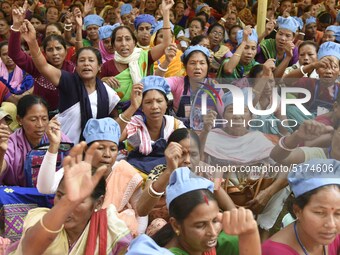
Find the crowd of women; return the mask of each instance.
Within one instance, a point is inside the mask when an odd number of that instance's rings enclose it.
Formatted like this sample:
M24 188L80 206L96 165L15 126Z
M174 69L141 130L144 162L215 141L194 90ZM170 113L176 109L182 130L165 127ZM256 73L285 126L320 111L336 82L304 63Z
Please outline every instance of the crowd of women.
M218 254L244 255L249 254L340 255L340 124L340 2L333 0L269 0L266 10L260 10L258 1L246 0L157 0L125 0L121 1L87 0L62 1L58 0L5 0L0 2L0 254L87 254L170 254L187 255ZM265 32L257 33L257 11L266 13Z

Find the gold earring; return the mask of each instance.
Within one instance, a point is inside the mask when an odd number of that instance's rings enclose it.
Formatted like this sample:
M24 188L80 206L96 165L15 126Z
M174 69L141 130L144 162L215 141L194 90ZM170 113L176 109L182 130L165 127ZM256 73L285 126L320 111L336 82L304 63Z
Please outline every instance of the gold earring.
M180 231L179 230L175 230L176 235L179 236L180 235Z

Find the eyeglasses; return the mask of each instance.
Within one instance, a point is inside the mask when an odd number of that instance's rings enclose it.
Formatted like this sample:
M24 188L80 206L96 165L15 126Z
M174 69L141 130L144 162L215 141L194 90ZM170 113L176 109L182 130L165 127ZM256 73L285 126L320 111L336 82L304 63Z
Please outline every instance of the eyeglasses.
M223 37L223 33L215 31L212 31L211 34L215 36Z

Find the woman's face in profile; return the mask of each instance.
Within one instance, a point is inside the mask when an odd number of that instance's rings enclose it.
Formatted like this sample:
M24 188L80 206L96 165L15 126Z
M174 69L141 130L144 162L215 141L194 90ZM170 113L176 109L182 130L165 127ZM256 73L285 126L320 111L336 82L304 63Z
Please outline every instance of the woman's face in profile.
M302 234L304 240L310 240L310 242L316 243L322 245L327 245L333 242L336 237L340 232L340 190L339 186L334 185L330 185L330 186L322 188L316 193L311 196L309 201L307 205L302 209L298 208L298 206L294 205L295 213L298 219L298 232L301 238Z

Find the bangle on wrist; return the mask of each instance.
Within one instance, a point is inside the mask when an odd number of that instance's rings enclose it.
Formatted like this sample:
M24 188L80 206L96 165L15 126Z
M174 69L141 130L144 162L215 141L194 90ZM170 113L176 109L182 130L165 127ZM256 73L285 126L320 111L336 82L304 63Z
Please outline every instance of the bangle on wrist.
M72 27L72 23L66 23L65 22L64 27Z
M68 27L64 26L64 30L69 32L70 31L72 30L72 27Z
M34 58L31 54L31 58L33 59L35 59L39 58L40 54L41 56L41 51L40 46L36 56Z
M282 136L284 137L281 137L278 144L280 148L286 151L290 151L289 152L293 151L298 147L292 148L293 149L287 147L284 141L287 136Z
M168 68L162 68L161 65L158 65L158 69L163 72L167 72L168 70Z
M158 192L154 190L152 186L154 182L154 181L150 184L149 189L150 193L155 196L158 197L159 197L163 196L165 192Z
M239 57L241 57L241 55L237 53L235 53L232 55Z
M119 113L119 119L123 121L124 123L129 124L131 120L132 119L128 120L127 120L123 114L122 112L120 115Z
M301 32L299 32L299 35L305 36L305 33Z
M303 77L308 77L308 73L305 73L303 70L304 66L302 65L301 64L300 71L303 75Z
M12 24L10 27L10 29L15 32L20 32L20 30L19 29L15 29Z
M224 23L226 23L226 20L223 16L220 20Z
M63 229L64 227L64 223L59 230L54 231L47 228L43 223L43 217L41 217L40 222L40 224L45 231L52 234L56 234L60 233Z

